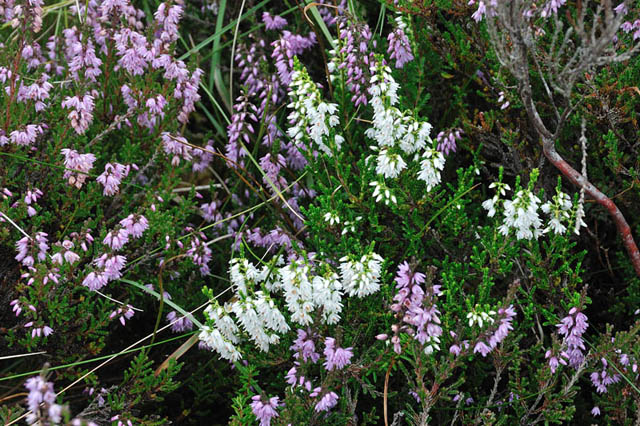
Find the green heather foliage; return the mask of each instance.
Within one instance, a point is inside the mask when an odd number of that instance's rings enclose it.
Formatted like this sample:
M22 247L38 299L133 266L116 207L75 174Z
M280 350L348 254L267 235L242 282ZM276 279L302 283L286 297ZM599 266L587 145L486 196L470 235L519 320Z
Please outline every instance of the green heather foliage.
M634 424L639 421L640 281L620 225L590 188L596 188L618 207L636 240L640 234L639 48L640 10L635 3L561 0L318 0L80 1L0 0L0 420L6 424L217 425ZM571 174L550 151L575 169Z

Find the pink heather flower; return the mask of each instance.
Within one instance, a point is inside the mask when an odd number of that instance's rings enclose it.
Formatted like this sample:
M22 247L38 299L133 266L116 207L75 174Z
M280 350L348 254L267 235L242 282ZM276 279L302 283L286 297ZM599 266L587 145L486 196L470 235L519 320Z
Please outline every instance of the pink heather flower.
M449 133L441 132L437 135L436 140L438 144L436 149L446 155L449 155L450 152L456 152L457 144L457 140L461 139L461 135L462 131L459 128L448 132Z
M316 363L321 355L316 352L315 344L310 330L305 331L301 329L297 329L298 338L294 342L294 344L289 348L295 352L293 356L295 359L299 359L302 355L302 359L305 363L308 359L313 363Z
M258 395L252 397L253 402L251 403L252 411L253 413L260 422L260 426L270 426L271 419L279 416L276 410L279 405L279 397L271 397L267 402L263 402L262 397Z
M598 406L594 406L591 411L592 416L596 417L600 415L601 414L600 409Z
M176 311L172 311L167 314L166 318L167 322L172 323L171 328L172 332L179 333L193 329L193 324L188 318L184 316L180 316Z
M38 198L42 197L43 195L42 191L38 190L40 189L35 188L33 191L29 190L28 190L26 195L24 199L24 201L27 205L31 205L33 203L37 203Z
M170 155L174 154L170 163L175 166L179 165L181 158L189 162L192 158L192 149L185 138L181 136L174 136L167 132L162 132L163 147L165 152Z
M35 101L35 111L39 112L45 109L48 106L43 102L49 98L49 93L53 85L48 82L49 78L47 74L43 73L33 84L27 86L21 85L18 92L18 100L22 99L27 100Z
M148 65L147 58L152 57L149 48L149 44L146 37L128 28L124 28L115 33L113 37L115 42L117 53L120 57L118 61L119 65L134 76L143 74Z
M489 352L491 352L491 348L481 341L477 342L474 348L474 353L480 352L484 358L485 357L486 357Z
M92 291L100 290L103 287L108 283L108 280L104 273L96 272L90 272L85 278L82 283L82 285L86 286Z
M132 318L134 314L135 313L130 305L123 305L116 310L111 313L109 317L111 319L115 318L117 316L119 317L119 321L124 327L127 319L128 320Z
M69 263L72 264L80 260L80 257L75 253L71 250L74 248L74 243L69 240L65 240L61 243L63 244L57 243L56 244L62 246L62 250L52 256L52 262L61 265L63 264L63 260L65 260Z
M137 239L141 237L143 233L148 227L148 221L144 216L135 214L131 214L126 218L120 221L120 223L126 230L130 236Z
M106 279L109 281L117 279L121 277L121 269L125 266L126 262L126 257L119 255L113 255L103 254L102 256L94 260L94 264L98 267L103 269L103 273Z
M267 12L263 12L262 16L262 20L264 23L267 30L279 30L287 25L287 20L277 15L273 16Z
M208 264L210 262L212 253L211 249L197 237L193 237L190 242L191 247L186 251L187 256L189 256L196 265L200 266L200 272L203 276L207 275L210 271Z
M594 387L596 387L597 392L602 394L608 392L608 387L613 384L617 383L621 380L621 376L617 373L610 374L608 367L608 363L606 359L602 357L601 362L604 368L600 371L596 371L590 374L590 378Z
M343 369L346 365L350 364L350 360L353 355L351 347L346 349L340 348L335 348L335 339L330 337L325 339L325 347L324 354L326 358L324 365L327 371L331 371L335 369Z
M283 85L289 85L293 68L293 60L294 56L299 55L305 50L313 46L316 42L315 33L311 32L308 37L305 37L285 30L279 39L270 44L273 46L273 52L271 56L275 63L280 81Z
M563 336L563 342L567 348L565 352L570 366L577 368L582 362L584 358L583 352L585 348L584 342L582 336L588 327L588 321L586 315L579 311L574 307L572 307L567 316L561 320L561 323L556 325L558 328L558 333Z
M38 232L34 239L25 237L17 241L16 246L18 253L15 257L15 259L23 264L23 265L28 267L33 266L35 260L33 256L35 251L37 250L37 254L36 256L39 261L44 261L46 258L46 254L49 248L47 237L49 235L43 232Z
M85 154L79 154L76 150L64 148L61 151L65 157L64 164L65 168L72 170L66 170L63 177L68 180L68 184L76 186L79 190L84 183L87 177L87 173L93 168L93 164L97 158L93 154L89 153Z
M86 132L93 119L94 101L94 97L88 93L83 96L66 97L61 106L66 109L72 109L68 116L71 121L71 125L78 134L82 134Z
M122 179L129 175L130 165L125 166L118 163L107 163L105 166L105 170L102 174L98 176L96 180L104 186L103 194L106 196L111 196L115 194L119 191L119 186L121 183Z
M335 392L332 391L325 394L315 406L315 412L328 411L336 405L339 398Z
M559 8L566 3L566 0L549 0L544 6L541 12L541 16L544 18L549 17L553 12L553 14L557 14Z
M108 245L111 249L116 250L120 250L129 240L129 233L127 229L118 227L118 228L111 231L107 234L103 241L103 244Z
M187 124L189 114L195 110L195 103L200 100L200 96L198 92L201 77L203 73L202 69L196 68L188 79L187 78L179 80L174 91L174 98L183 100L183 104L178 115L178 121L183 124Z
M214 156L211 152L214 152L213 141L209 140L204 148L200 149L194 148L192 153L193 159L192 168L193 172L199 172L203 171L210 165L213 160Z
M337 18L340 38L340 52L346 59L338 64L338 69L342 69L346 70L347 79L346 83L349 90L352 94L351 100L356 106L368 104L367 92L371 84L370 80L373 75L372 66L375 61L373 52L369 50L369 45L371 44L372 32L368 25L356 22L343 16Z
M57 424L61 422L62 406L55 404L56 395L53 386L52 382L47 382L40 376L35 376L26 381L25 386L29 392L27 399L27 406L30 411L26 419L28 424Z
M29 124L25 126L21 129L12 131L9 136L10 141L15 144L21 146L25 146L32 145L36 140L39 135L44 133L42 125Z
M205 220L205 221L210 222L218 221L222 220L222 216L220 212L217 211L219 207L219 202L214 200L213 202L201 204L200 208L201 212L200 213Z
M396 59L395 67L399 69L404 67L405 64L413 60L414 56L412 55L410 43L407 36L402 28L398 27L388 35L389 46L387 51L390 55L390 59Z

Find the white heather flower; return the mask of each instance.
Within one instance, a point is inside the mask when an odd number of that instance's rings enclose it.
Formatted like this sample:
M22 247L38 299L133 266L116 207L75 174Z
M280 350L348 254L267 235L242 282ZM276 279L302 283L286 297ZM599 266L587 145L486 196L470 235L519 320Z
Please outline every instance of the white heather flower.
M339 280L339 275L332 273L325 277L319 276L314 277L312 281L313 289L313 297L315 305L322 308L322 319L327 324L335 324L339 321L342 308L342 285Z
M340 259L340 269L343 289L351 296L357 296L361 298L378 291L380 287L379 281L383 259L377 253L371 253L363 256L359 261L350 261L347 256Z
M421 163L421 168L418 174L418 179L423 180L427 186L427 191L430 191L441 182L441 176L440 171L444 169L445 160L444 155L440 152L432 148L427 148L423 154Z
M282 333L288 332L290 328L281 312L279 310L275 305L274 301L268 296L261 291L255 293L256 298L255 303L256 310L264 322L264 324L270 329Z
M221 357L234 362L242 358L242 356L234 345L223 337L219 330L204 325L199 335L199 339L205 343L209 347L217 352Z
M482 206L485 210L489 210L488 211L487 217L492 217L494 216L496 212L495 208L498 203L499 199L498 195L495 195L493 198L485 200L482 204Z
M508 236L510 229L516 229L516 239L537 239L542 233L541 227L542 223L538 215L538 207L541 200L527 189L518 191L513 200L505 200L503 204L504 206L504 222L499 228L500 233Z
M280 269L281 287L284 293L288 310L292 313L291 320L302 325L309 325L312 321L310 314L313 310L314 306L312 301L313 297L313 292L312 285L309 279L309 266L301 262L292 261L290 264Z
M240 339L238 337L240 330L226 310L222 307L218 305L217 301L215 301L205 309L205 316L212 320L217 328L224 338L235 344L239 343Z
M338 104L328 103L322 100L322 95L316 84L312 81L305 68L303 67L293 72L291 76L292 80L289 86L289 95L291 102L287 105L292 111L288 117L290 125L287 131L288 136L292 138L297 145L303 142L313 142L318 148L329 156L333 155L331 147L331 129L336 127L340 122L338 115ZM334 131L333 143L338 150L345 139ZM296 67L301 67L296 58Z
M496 315L496 311L491 310L488 312L482 312L477 310L478 306L468 314L467 314L466 318L469 320L468 323L470 327L473 327L474 323L477 323L479 328L483 327L484 323L494 323L494 318L492 317Z
M567 228L562 222L568 221L570 217L569 211L573 207L569 196L562 192L558 191L551 201L545 203L540 207L544 213L551 216L548 226L544 231L545 232L552 230L557 234L564 234Z
M575 220L574 233L577 235L581 234L580 233L580 228L583 227L587 227L587 225L584 221L585 214L584 210L584 206L583 202L579 202L576 209L575 216Z
M329 222L330 225L333 226L335 222L335 224L340 224L340 220L339 216L335 213L331 212L327 212L324 216L324 218L325 222Z
M397 199L395 195L391 191L383 182L373 181L369 185L374 187L373 197L374 197L376 202L381 202L379 201L384 200L385 205L389 205L390 201L397 205Z
M387 149L382 149L377 157L377 161L376 172L386 178L393 178L397 177L404 168L406 168L406 163L399 154L389 153Z

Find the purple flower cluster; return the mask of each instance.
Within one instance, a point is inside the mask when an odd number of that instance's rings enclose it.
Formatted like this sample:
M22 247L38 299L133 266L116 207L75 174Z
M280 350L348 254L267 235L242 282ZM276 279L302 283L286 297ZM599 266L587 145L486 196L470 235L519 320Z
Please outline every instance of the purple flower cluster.
M126 321L132 318L135 313L130 305L123 305L109 314L109 319L113 319L118 317L121 324L125 326Z
M33 205L37 204L38 199L43 196L42 191L36 188L33 190L28 190L26 195L24 201L27 206L27 212L30 218L31 217L35 216L37 213Z
M27 422L30 424L50 424L48 423L57 424L62 421L63 407L55 403L56 395L53 387L53 383L47 382L40 376L35 376L26 381L25 386L29 392L27 399L27 406L30 412L27 416Z
M325 340L325 348L324 353L326 360L323 365L327 371L331 371L335 369L341 370L342 369L351 362L350 360L353 355L352 348L344 348L336 347L334 338L328 337Z
M86 94L82 96L67 97L61 104L64 109L72 109L68 116L71 121L71 125L78 134L84 134L93 120L94 100L94 96L90 94Z
M606 359L602 357L601 361L602 365L602 370L591 373L590 378L593 385L598 393L607 393L610 385L617 383L621 380L621 376L617 373L612 373L608 371L608 363Z
M462 135L462 129L453 129L447 132L442 131L438 134L436 138L437 146L437 150L441 152L446 155L449 155L450 152L456 152L457 146L457 141L461 139Z
M513 330L512 322L516 314L513 306L508 306L510 307L497 309L497 327L490 327L484 335L484 339L479 338L474 347L473 353L480 353L484 357L495 348L505 339L511 330Z
M368 25L351 21L342 17L338 19L339 37L339 52L343 59L337 65L338 69L345 69L347 77L346 83L349 90L353 95L351 99L355 106L366 105L368 101L367 96L370 80L373 74L371 67L375 62L374 57L374 53L369 51L369 44L371 43L372 33Z
M171 162L171 164L175 166L179 165L181 159L189 162L192 158L192 148L184 137L180 136L175 136L167 132L163 132L161 135L163 143L163 148L166 153L173 156Z
M108 196L115 195L119 190L119 186L122 180L129 174L131 166L127 165L126 166L118 163L106 163L104 172L95 179L104 186L103 195Z
M390 59L396 60L395 67L399 69L403 68L405 64L413 60L414 58L409 40L404 30L404 25L398 25L388 36L388 42L389 44L387 52L390 56Z
M280 38L272 43L273 49L272 58L275 62L276 69L281 83L286 86L291 82L291 75L293 71L294 61L294 57L301 54L307 49L316 44L316 40L315 33L312 32L306 37L284 30Z
M299 329L297 331L298 336L294 343L294 344L289 348L295 352L293 356L296 360L301 358L306 363L309 359L312 363L316 363L320 357L320 354L316 352L316 348L314 340L314 335L310 329L305 330Z
M279 30L288 24L287 23L286 19L281 17L277 15L273 16L268 12L263 12L262 16L262 20L267 30Z
M84 183L87 177L87 173L91 170L96 159L95 155L90 153L84 154L79 154L76 150L64 148L61 151L65 157L64 164L65 168L70 170L66 170L63 177L68 180L69 185L73 185L77 188L80 189Z
M189 331L193 329L193 324L191 320L185 316L182 316L175 311L170 311L166 317L166 321L172 324L170 329L175 333L181 333L185 331Z
M246 150L241 146L240 139L244 140L245 145L250 143L250 137L254 132L254 128L251 122L258 123L257 112L257 108L248 99L246 95L241 95L236 100L234 107L234 113L231 118L231 123L228 127L228 142L225 148L225 155L228 160L228 167L236 168L243 163L239 160L247 154Z
M336 405L339 398L337 394L333 391L329 391L324 394L316 404L314 408L316 412L327 411L331 409ZM321 394L322 388L318 386L310 395L311 397L315 397Z
M206 236L202 233L200 233L201 239L196 236L193 236L190 241L190 246L186 253L192 260L196 265L200 267L200 272L202 276L207 275L210 271L208 264L210 261L212 256L212 252L209 248L206 243L201 240L205 240L206 240Z
M48 241L48 234L43 232L37 232L34 239L26 236L16 242L16 246L18 253L15 257L16 260L20 262L25 266L30 267L34 265L36 257L40 261L44 261L46 258L47 252L49 248Z
M260 422L260 426L270 426L271 419L279 416L278 412L276 411L279 405L279 396L272 397L265 401L263 399L261 395L256 395L252 397L252 401L251 405L253 413Z
M421 285L427 280L425 274L414 271L406 261L399 265L397 275L395 279L397 292L393 299L394 303L391 306L391 310L396 313L396 317L401 320L400 324L393 324L392 329L394 335L391 339L396 353L402 353L400 342L400 333L404 332L420 342L427 354L439 350L440 337L443 331L440 325L439 311L436 305L436 297L442 294L439 285L430 286L424 290ZM380 335L379 340L386 340L387 335Z
M588 320L586 316L575 307L572 307L569 312L568 315L561 320L561 323L556 325L559 334L563 336L563 341L566 346L566 350L560 355L567 359L570 366L577 368L582 362L584 358L583 352L585 349L584 341L582 336L588 327Z

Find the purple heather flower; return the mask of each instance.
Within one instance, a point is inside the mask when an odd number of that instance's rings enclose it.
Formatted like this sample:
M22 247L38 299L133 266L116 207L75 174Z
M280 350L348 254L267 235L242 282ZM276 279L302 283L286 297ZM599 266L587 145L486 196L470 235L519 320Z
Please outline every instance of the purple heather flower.
M78 134L84 134L93 120L94 100L94 95L86 94L82 96L66 97L62 103L62 107L68 109L72 109L68 116L71 121L71 125Z
M370 84L370 79L373 74L371 66L374 62L374 53L369 51L369 46L372 36L372 32L368 25L347 20L345 17L338 17L338 23L340 39L339 38L340 53L345 60L338 62L338 69L345 69L347 77L346 83L349 90L352 94L351 100L356 106L368 104L367 93Z
M621 376L616 373L611 374L608 369L608 363L604 357L601 360L603 367L601 371L595 371L591 373L590 378L594 387L596 387L596 391L599 393L608 393L608 387L612 384L617 383L621 380Z
M113 311L109 316L109 318L112 319L116 317L116 316L120 318L119 319L120 323L124 326L127 320L131 319L135 313L130 305L124 305Z
M167 314L166 318L167 322L172 323L171 328L172 332L179 333L193 329L193 323L185 316L180 316L176 311L172 311Z
M304 362L310 359L313 364L317 362L320 356L320 354L316 352L315 344L311 334L310 330L305 331L301 329L297 329L298 338L294 342L294 344L289 348L295 352L293 356L295 359L299 359L301 355Z
M293 58L312 46L316 43L315 33L310 33L308 37L295 34L285 30L280 38L272 43L273 51L271 57L275 62L276 69L281 83L286 86L291 82L291 75L293 71Z
M200 272L203 276L208 274L210 270L208 264L211 259L212 253L211 249L204 243L198 238L194 236L190 242L190 247L185 253L191 258L194 263L200 267Z
M287 20L277 15L273 16L267 12L263 12L262 16L262 20L265 25L267 30L279 30L287 25Z
M113 250L116 251L121 249L129 240L129 233L127 229L123 227L119 227L107 233L107 234L102 243L108 246Z
M325 394L315 406L315 412L328 411L336 405L339 398L335 392L332 391Z
M185 138L181 136L174 136L167 132L163 132L161 135L163 142L163 147L165 152L170 155L173 154L171 164L175 166L179 165L181 158L189 162L192 158L192 149Z
M107 163L105 166L105 170L102 174L98 176L96 180L104 186L103 194L106 196L111 196L117 193L122 180L129 174L130 169L129 165L125 166L118 163Z
M73 252L74 244L71 240L64 240L61 245L59 242L55 244L61 247L63 249L51 257L52 263L56 263L62 265L64 261L66 261L71 264L72 264L80 260L80 256Z
M438 144L436 149L446 155L449 155L450 152L456 152L457 144L457 140L461 139L461 129L454 129L447 133L441 132L437 135L436 140Z
M214 154L211 152L214 152L213 141L209 140L206 145L203 149L193 148L192 154L193 158L192 168L193 172L199 172L203 171L210 165L213 160Z
M485 357L486 357L489 352L491 352L491 348L488 346L482 341L478 341L475 346L473 352L475 353L480 352L484 358Z
M558 328L558 333L564 337L563 341L566 346L566 354L570 366L577 368L582 362L584 358L583 352L585 348L584 342L582 336L588 327L588 321L586 315L579 311L574 307L572 307L567 316L561 320L561 323L556 325Z
M18 130L13 130L9 135L9 140L13 143L20 146L28 146L33 144L36 140L39 135L44 133L42 125L29 124Z
M270 426L271 419L279 416L276 410L280 404L279 403L279 397L276 396L271 398L265 403L260 395L256 395L252 397L253 402L251 403L252 411L253 413L260 422L260 426Z
M396 59L395 68L403 68L405 64L413 60L414 58L411 51L410 43L406 34L405 33L403 28L399 27L388 35L389 46L387 51L390 55L390 59Z
M216 222L222 220L222 215L218 210L221 204L215 200L209 203L205 203L200 206L200 213L204 219L208 222Z
M27 399L27 406L30 412L27 416L27 423L32 424L36 423L41 424L57 424L61 422L62 418L62 406L55 404L56 395L53 386L52 382L47 382L40 376L35 376L26 381L25 386L29 392Z
M75 186L79 189L81 188L87 177L87 172L93 168L93 164L97 158L92 153L80 154L76 150L66 148L61 150L62 153L65 157L64 164L65 168L70 169L65 171L64 176L63 174L64 179L68 179L68 183Z
M598 406L594 406L591 411L591 414L595 417L599 416L601 414L600 409Z
M326 358L324 365L327 371L331 371L335 369L342 370L346 365L350 364L350 360L353 355L352 348L343 348L335 347L335 339L328 336L325 340L325 347L324 354Z
M133 238L140 238L145 230L148 228L148 221L144 216L136 214L132 214L120 221L120 225L123 226L127 233Z

